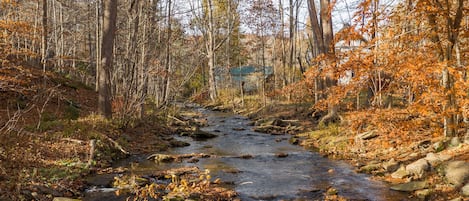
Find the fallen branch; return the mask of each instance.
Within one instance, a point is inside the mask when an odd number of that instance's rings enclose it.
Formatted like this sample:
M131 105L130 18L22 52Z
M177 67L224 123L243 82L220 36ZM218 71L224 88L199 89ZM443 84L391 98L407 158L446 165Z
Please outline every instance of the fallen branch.
M184 125L188 125L189 124L185 121L179 119L171 115L168 115L168 117Z
M101 134L103 137L112 143L113 143L114 147L118 149L123 153L126 155L129 155L130 153L124 149L123 148L120 144L111 138L103 134Z

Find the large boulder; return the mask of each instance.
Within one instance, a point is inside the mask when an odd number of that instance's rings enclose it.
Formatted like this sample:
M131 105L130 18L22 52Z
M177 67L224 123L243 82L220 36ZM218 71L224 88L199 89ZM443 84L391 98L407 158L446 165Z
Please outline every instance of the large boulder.
M451 161L446 165L445 172L445 176L448 183L452 184L457 187L462 186L466 180L467 179L469 178L469 162L461 161Z
M430 165L427 160L423 159L420 159L406 166L406 171L414 176L414 178L420 179L421 178L424 176L425 172L429 170L430 169Z

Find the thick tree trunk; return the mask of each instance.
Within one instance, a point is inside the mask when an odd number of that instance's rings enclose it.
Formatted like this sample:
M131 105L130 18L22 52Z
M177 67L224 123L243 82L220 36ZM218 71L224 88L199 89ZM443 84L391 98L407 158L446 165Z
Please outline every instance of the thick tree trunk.
M104 12L103 33L102 46L101 67L99 70L99 92L98 109L100 114L107 118L112 118L112 111L110 97L111 96L110 89L110 72L112 68L113 63L113 59L114 41L116 28L117 8L117 0L104 0Z

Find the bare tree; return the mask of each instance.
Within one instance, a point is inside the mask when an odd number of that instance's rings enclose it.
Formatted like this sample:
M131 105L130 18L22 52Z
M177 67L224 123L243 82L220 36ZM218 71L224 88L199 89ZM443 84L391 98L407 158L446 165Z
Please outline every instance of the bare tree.
M102 46L101 67L99 70L99 92L98 109L100 114L107 118L111 118L112 116L110 85L110 72L112 68L113 64L113 59L114 41L116 28L117 10L117 0L104 0L104 14L103 29Z

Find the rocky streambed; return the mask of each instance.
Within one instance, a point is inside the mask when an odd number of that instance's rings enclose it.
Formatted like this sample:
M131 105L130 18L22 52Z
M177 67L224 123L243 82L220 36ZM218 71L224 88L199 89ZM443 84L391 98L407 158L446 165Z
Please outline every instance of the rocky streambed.
M203 182L208 182L212 185L216 185L223 200L325 200L328 196L352 200L373 200L379 201L410 200L407 194L392 190L387 184L371 180L367 175L356 173L351 166L343 162L327 159L319 154L291 144L289 135L272 135L256 132L247 118L227 113L210 111L202 108L193 108L206 117L206 126L200 129L200 133L207 133L211 134L210 138L198 138L187 136L174 137L178 140L187 142L191 145L151 155L136 155L115 164L114 170L121 168L124 170L100 174L88 179L90 186L86 195L83 200L125 200L129 194L117 197L115 191L117 186L112 186L111 182L136 174L138 179L134 178L133 182L144 181L145 185L153 183L170 183L174 181L166 175L177 175L183 178L182 173L176 173L170 170L191 169L183 174L192 175L192 171L206 176ZM188 177L187 181L194 181L198 179ZM220 189L227 189L222 193ZM195 187L200 183L194 183Z

